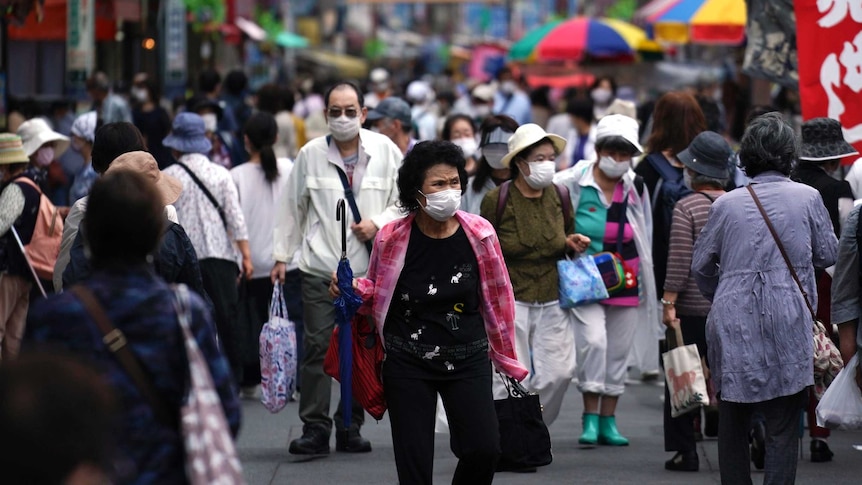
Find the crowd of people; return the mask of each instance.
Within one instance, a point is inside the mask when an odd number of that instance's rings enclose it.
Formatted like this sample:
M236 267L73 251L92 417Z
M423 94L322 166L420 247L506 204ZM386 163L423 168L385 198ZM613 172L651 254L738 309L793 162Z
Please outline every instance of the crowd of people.
M38 472L63 478L103 476L122 483L181 483L185 476L181 436L174 419L185 397L189 364L177 312L203 354L232 436L240 430L240 398L258 398L261 378L256 343L274 285L282 285L299 343L298 411L304 430L287 448L294 455L328 455L334 427L336 452L369 453L373 444L361 434L365 413L356 399L347 421L340 404L331 416L331 379L322 368L336 319L332 301L340 292L334 272L342 255L341 223L334 216L339 198L350 204L346 251L366 313L372 315L386 352L382 375L400 483L432 483L435 428L449 432L458 464L452 483L491 483L498 466L499 432L493 402L509 394L500 376L514 378L540 397L547 426L555 423L570 384L582 394L581 447L629 445L617 421L617 406L629 380L661 383L660 349L666 329L680 327L685 344L695 344L708 369L709 407L674 418L665 393L664 439L668 471L698 471L697 439L717 435L722 481L749 483L749 460L765 471L766 483L792 483L797 464L795 440L800 412L808 411L812 462L832 460L827 431L814 423L811 321L803 298L806 293L822 320L838 324L842 357L847 361L861 345L856 198L852 185L838 177L842 160L855 154L836 121L823 118L806 121L799 137L774 108L752 109L736 152L725 110L706 87L667 92L652 103L639 104L609 76L591 86L558 94L561 109L551 110L547 88L530 91L508 67L486 82L460 83L423 78L398 87L384 68L370 72L368 92L346 80L325 88L308 78L295 90L272 84L250 93L244 72L202 72L195 93L166 110L155 82L143 73L134 77L128 97L114 92L106 75L97 72L86 82L93 109L75 117L61 110L24 120L0 137L0 360L0 396L33 385L16 376L45 373L45 348L92 367L65 371L93 391L75 397L118 417L115 422L62 417L70 425L92 427L90 449L72 457L54 449L56 467ZM601 302L561 309L558 260L612 252L625 272L620 287ZM51 279L36 273L28 254L47 202L52 200L62 233ZM95 300L151 379L159 404L124 369L96 321ZM37 411L57 420L57 408L29 410L5 398L0 401L0 436L18 436ZM793 263L789 269L757 208L762 203ZM9 456L0 460L24 477L37 465ZM120 427L114 447L105 445L109 426ZM801 294L790 277L794 267L806 291ZM192 289L184 300L173 283ZM64 382L45 381L62 393Z

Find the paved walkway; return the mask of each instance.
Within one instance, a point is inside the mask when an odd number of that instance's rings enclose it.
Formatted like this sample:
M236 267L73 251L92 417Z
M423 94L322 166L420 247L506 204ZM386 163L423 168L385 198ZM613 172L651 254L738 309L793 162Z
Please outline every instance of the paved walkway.
M664 389L655 385L638 384L629 386L620 401L618 421L621 432L630 439L632 445L622 448L599 447L594 449L580 449L576 441L580 431L581 398L574 386L570 387L559 418L551 428L555 462L533 474L499 473L494 483L503 484L671 484L699 485L719 483L716 440L708 439L699 444L700 472L694 473L664 471L663 464L672 454L664 451L663 445L661 396ZM243 429L239 441L239 453L250 485L279 484L397 484L388 417L377 423L370 417L362 432L374 445L372 453L356 455L334 452L334 437L331 456L305 461L287 453L287 442L301 435L301 422L297 415L297 403L291 403L278 414L273 415L257 402L245 401ZM862 433L835 432L829 443L836 456L832 463L814 464L809 461L807 434L802 441L804 457L799 464L796 484L833 485L862 483L862 452L854 449L853 444L862 445ZM448 435L437 434L434 484L449 484L457 462L448 447ZM753 471L754 483L762 483L762 472ZM333 387L333 403L337 403L337 388Z

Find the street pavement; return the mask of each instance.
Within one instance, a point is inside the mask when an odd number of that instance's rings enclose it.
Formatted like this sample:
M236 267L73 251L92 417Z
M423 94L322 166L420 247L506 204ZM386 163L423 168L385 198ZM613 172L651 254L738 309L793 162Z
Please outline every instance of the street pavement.
M559 417L550 429L555 462L531 474L497 473L496 484L572 484L681 484L692 485L720 483L716 440L708 438L699 444L700 472L666 472L662 464L673 455L664 451L661 397L664 389L658 384L629 384L618 406L617 419L621 432L630 439L630 446L621 448L603 447L582 450L576 442L581 430L580 418L582 410L581 397L574 385L570 386ZM249 485L280 484L397 484L388 415L378 422L369 417L361 432L372 442L373 452L364 454L338 453L334 451L334 436L331 441L332 455L309 460L287 454L288 442L301 435L302 424L297 415L297 402L289 403L279 414L270 414L258 401L243 401L243 425L238 443L239 452ZM800 444L804 458L799 461L797 484L827 485L862 484L862 452L854 449L853 444L862 445L862 432L835 431L829 441L835 456L831 463L810 463L808 430ZM437 434L435 450L434 484L450 484L457 461L449 449L448 435ZM762 483L763 473L752 468L753 483ZM333 405L337 404L338 388L333 386Z

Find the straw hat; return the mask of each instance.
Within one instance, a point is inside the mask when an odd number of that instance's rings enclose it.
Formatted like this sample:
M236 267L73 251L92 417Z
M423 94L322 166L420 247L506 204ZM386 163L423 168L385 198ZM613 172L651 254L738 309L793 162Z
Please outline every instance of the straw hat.
M23 142L23 148L28 157L33 155L37 150L45 144L53 142L55 158L61 156L67 149L70 143L69 138L53 130L43 118L34 118L21 124L17 131Z
M161 195L163 205L170 205L177 201L182 191L182 184L178 179L159 170L156 160L150 153L142 151L133 151L121 155L112 161L105 173L112 173L121 170L126 170L135 172L145 176L153 182Z
M509 153L501 159L501 164L506 168L508 168L512 159L525 149L547 138L554 146L557 153L562 153L566 145L566 139L557 135L548 133L537 124L529 123L520 126L508 140L508 147Z
M10 133L0 133L0 165L6 165L20 163L29 163L29 158L23 148L23 143L21 137L16 134Z

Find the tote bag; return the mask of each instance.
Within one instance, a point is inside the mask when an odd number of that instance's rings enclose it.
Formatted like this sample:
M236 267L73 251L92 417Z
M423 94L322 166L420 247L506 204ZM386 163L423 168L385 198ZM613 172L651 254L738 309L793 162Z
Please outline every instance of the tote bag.
M671 416L676 417L709 404L709 398L699 353L696 344L681 345L662 354L665 371L666 383L670 397ZM682 335L677 323L675 330L678 342L683 342Z
M537 394L530 393L517 381L510 377L506 377L504 381L509 394L507 398L494 401L499 425L501 452L497 471L509 471L548 465L553 459L549 432L542 418L542 407Z
M259 353L261 373L261 402L270 412L275 413L283 409L296 388L297 364L297 350L295 324L289 320L283 295L281 284L275 284L273 290L270 306L270 319L263 327L259 336Z
M582 255L573 260L569 258L557 262L559 277L559 300L561 308L568 309L604 300L609 297L605 284L593 257Z

